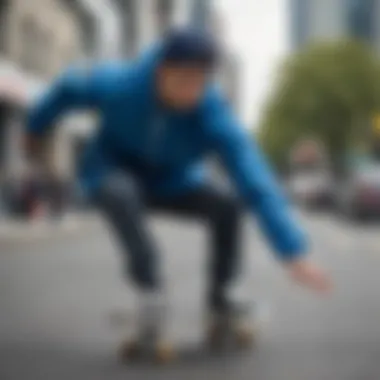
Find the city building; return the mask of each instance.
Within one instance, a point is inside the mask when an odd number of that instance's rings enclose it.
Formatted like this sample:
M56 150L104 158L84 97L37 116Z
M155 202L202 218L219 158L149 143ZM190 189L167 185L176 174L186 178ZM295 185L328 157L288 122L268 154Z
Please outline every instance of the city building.
M377 49L380 49L380 1L376 0L289 0L289 16L290 41L292 49L297 49L310 42L318 40L335 40L346 37L351 37L361 39L371 44Z
M240 101L241 89L240 62L238 56L232 52L228 52L221 65L219 76L219 80L221 84L223 90L231 106L238 112L240 111Z
M100 55L99 52L100 39L99 32L98 18L95 11L89 7L87 2L83 0L62 0L70 10L75 22L79 27L79 31L80 35L79 39L82 43L81 50L81 54L84 59L93 59Z
M218 38L220 43L225 49L225 54L221 63L217 79L232 107L238 112L240 111L240 96L241 92L240 73L240 62L238 57L225 43L225 28L224 21L214 6L214 3L210 1L194 0L192 4L193 5L192 16L192 23L199 27L209 28Z
M207 27L212 19L214 11L212 2L209 0L193 0L192 3L192 7L191 14L192 22L195 26L202 27Z
M81 32L79 26L70 10L62 0L36 0L32 2L20 0L7 0L8 7L4 6L4 23L2 23L3 55L26 74L44 80L48 79L55 75L64 67L78 57L82 48L78 36Z
M115 7L121 20L120 39L120 50L123 57L133 58L145 47L151 42L155 40L171 27L176 25L189 23L191 20L194 0L110 0Z
M5 0L0 2L1 35L0 48L0 172L3 178L20 176L25 168L25 164L20 147L20 141L23 129L22 116L23 111L37 94L42 91L48 82L52 78L73 61L81 57L83 46L81 38L81 26L75 13L67 0L35 0L31 1L17 0ZM61 171L68 171L68 163L64 156L68 157L67 150L68 139L65 134L57 133L52 137L51 150L52 158Z

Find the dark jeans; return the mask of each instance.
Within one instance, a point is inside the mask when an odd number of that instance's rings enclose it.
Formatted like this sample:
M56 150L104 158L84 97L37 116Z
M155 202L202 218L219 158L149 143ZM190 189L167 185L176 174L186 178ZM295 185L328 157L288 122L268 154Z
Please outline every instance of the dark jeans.
M205 186L183 195L169 198L160 198L153 196L139 185L139 181L133 175L122 172L109 177L96 195L96 202L99 207L106 217L121 243L126 263L127 272L139 288L152 289L162 286L162 281L160 277L158 249L146 222L146 211L158 211L177 216L193 217L205 222L210 232L210 270L209 287L210 296L214 299L218 298L220 293L234 278L237 273L240 259L239 238L241 215L242 215L240 205L235 197L217 187Z

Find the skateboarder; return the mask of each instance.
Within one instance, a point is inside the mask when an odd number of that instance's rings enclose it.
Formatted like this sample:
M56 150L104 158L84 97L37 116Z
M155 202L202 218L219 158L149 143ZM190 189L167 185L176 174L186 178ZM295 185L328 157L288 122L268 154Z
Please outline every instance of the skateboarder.
M309 248L303 233L292 216L258 146L240 124L221 93L214 85L212 79L221 57L220 47L207 32L185 28L171 31L158 43L131 63L107 64L92 68L72 68L63 74L29 112L27 124L27 150L34 159L38 158L44 138L59 117L75 110L96 110L100 118L100 123L81 161L79 174L83 187L108 220L119 242L125 262L125 273L141 293L143 315L158 316L163 307L160 295L164 286L159 267L159 248L146 224L146 211L157 210L180 216L193 217L205 222L210 236L210 264L206 299L208 307L214 313L223 315L239 308L234 299L230 299L228 289L237 276L240 258L239 237L243 204L258 220L277 256L293 279L314 290L324 292L330 287L329 278L311 262L308 253ZM211 183L203 164L206 157L214 154L218 156L236 187L238 198ZM156 324L160 318L151 318Z

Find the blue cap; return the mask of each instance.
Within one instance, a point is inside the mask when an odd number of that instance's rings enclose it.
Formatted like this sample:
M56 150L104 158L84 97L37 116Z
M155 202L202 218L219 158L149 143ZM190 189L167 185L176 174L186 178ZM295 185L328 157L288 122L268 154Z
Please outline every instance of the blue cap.
M184 28L180 29L176 29L168 32L163 41L162 61L177 64L195 64L211 68L219 63L220 53L218 44L212 35L212 34L203 29L191 28Z

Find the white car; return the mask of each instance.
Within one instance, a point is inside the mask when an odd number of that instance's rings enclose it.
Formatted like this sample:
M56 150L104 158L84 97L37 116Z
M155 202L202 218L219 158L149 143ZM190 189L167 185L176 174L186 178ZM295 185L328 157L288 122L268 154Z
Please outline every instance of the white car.
M331 175L325 170L317 171L304 171L293 174L290 179L289 184L289 191L295 202L305 206L319 206L327 204L331 200L333 188L333 183Z

